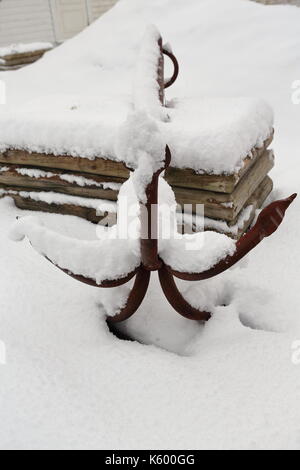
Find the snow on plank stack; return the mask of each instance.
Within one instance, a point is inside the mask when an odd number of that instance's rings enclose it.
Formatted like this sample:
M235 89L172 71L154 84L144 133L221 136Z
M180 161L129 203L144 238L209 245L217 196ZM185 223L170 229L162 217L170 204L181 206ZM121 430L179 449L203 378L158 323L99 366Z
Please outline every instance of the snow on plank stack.
M31 64L35 62L39 59L47 52L53 48L53 45L50 43L32 43L28 44L14 44L10 46L6 47L0 48L0 71L5 71L16 70L27 65Z
M206 229L219 231L238 239L247 229L254 218L256 209L262 205L272 189L272 182L268 175L274 164L273 153L267 150L273 139L273 112L263 101L251 99L189 99L173 100L164 107L163 72L163 67L158 68L160 74L155 80L156 101L151 99L151 81L156 75L151 68L163 63L156 35L152 31L156 49L144 44L139 61L139 78L135 86L134 104L136 109L143 109L146 104L150 114L156 119L164 139L171 149L172 162L165 179L173 186L178 204L190 204L193 214L196 204L205 204L204 225ZM17 206L21 208L78 215L94 222L100 221L105 212L102 200L115 201L121 184L129 177L129 171L122 162L117 146L119 129L125 121L132 104L128 97L92 97L86 98L69 95L52 95L25 104L0 116L0 161L3 165L0 176L2 193L12 195ZM115 204L109 204L109 210L115 211ZM191 215L190 224L196 223ZM150 78L145 78L145 70Z
M45 210L81 216L96 223L101 219L102 213L97 215L95 199L116 201L121 184L129 177L129 170L120 162L100 158L90 159L65 155L60 157L53 154L32 153L22 150L7 150L0 154L0 185L3 190L15 190L13 196L18 207L26 209ZM194 170L171 167L167 172L167 179L174 189L178 204L193 204L205 204L205 227L226 233L236 238L242 235L254 218L256 209L260 207L272 190L272 181L267 175L274 165L273 152L267 149L272 140L272 134L260 148L254 148L250 156L246 157L240 170L231 174L218 174L198 173ZM77 199L71 205L72 195ZM45 191L50 192L45 199ZM62 194L59 199L56 194Z

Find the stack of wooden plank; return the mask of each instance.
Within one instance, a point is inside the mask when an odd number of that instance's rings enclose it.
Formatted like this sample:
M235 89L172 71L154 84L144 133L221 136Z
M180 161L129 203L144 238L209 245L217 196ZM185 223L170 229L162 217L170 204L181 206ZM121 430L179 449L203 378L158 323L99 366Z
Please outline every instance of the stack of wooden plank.
M46 52L52 49L52 44L48 43L35 43L31 44L14 45L4 48L0 48L0 71L7 71L16 70L25 66L33 63L40 59Z
M10 194L19 208L80 216L95 223L99 222L107 211L116 211L115 204L110 204L109 209L101 209L103 201L116 201L120 187L129 176L129 171L122 163L98 158L91 160L83 158L32 153L19 150L8 150L0 155L0 187L2 195ZM204 228L225 233L234 238L239 238L249 227L255 216L256 211L263 203L272 190L274 184L268 175L274 164L273 152L268 149L274 136L270 136L261 149L253 149L251 156L247 156L240 171L232 175L198 174L194 170L169 168L165 177L174 190L177 201L181 206L185 204L189 205L187 210L194 214L197 204L204 204Z

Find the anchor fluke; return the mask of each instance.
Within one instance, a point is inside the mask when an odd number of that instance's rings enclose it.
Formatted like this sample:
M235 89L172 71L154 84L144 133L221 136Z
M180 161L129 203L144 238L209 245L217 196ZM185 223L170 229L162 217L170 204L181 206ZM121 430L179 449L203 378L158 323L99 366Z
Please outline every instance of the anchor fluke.
M281 224L284 218L286 212L289 207L296 198L297 194L296 193L285 199L279 200L272 203L263 210L260 214L257 220L256 226L259 227L260 232L263 237L268 237L272 235L277 229Z

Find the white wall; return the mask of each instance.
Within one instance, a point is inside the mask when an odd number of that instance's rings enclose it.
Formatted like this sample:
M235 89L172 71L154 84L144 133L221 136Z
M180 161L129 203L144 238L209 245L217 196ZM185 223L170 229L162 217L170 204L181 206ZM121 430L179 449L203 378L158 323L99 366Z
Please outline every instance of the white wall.
M117 3L118 0L88 0L88 5L89 17L90 23L97 19L99 17L107 11L113 6Z
M113 6L118 0L49 0L51 6L54 23L55 35L58 42L63 41L72 37L81 31Z
M72 37L77 34L85 28L89 24L88 13L87 0L51 0L50 2L52 10L56 40L59 41L63 41Z
M0 0L0 47L14 43L23 42L50 41L48 42L62 41L71 37L78 33L88 25L112 7L119 0Z
M55 40L53 31L51 14L48 0L0 0L0 46L4 46L12 43L21 42L25 42L48 41L52 42Z

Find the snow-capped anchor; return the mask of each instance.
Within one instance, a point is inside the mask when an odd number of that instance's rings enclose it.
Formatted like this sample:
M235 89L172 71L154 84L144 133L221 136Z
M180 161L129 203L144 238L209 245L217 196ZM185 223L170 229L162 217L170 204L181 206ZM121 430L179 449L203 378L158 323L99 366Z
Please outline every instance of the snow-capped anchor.
M212 313L195 309L182 295L176 285L174 277L187 281L199 281L214 277L227 270L239 261L252 250L265 238L270 236L276 231L283 221L286 211L297 195L272 203L261 212L255 225L237 242L222 234L211 232L196 233L192 235L180 235L177 230L176 215L176 203L174 193L161 174L170 166L172 158L170 148L166 143L158 125L158 119L163 120L165 116L164 101L164 89L176 80L178 73L178 64L170 50L166 51L174 63L174 73L172 78L165 83L163 69L163 49L161 36L154 27L148 30L142 54L142 63L140 69L140 83L134 100L135 108L119 131L116 148L120 158L132 171L131 177L121 188L118 202L121 213L123 196L129 201L130 209L126 215L137 229L138 237L119 237L119 229L122 233L124 221L120 212L116 225L107 231L99 232L99 240L83 241L60 235L48 229L40 222L36 223L32 217L19 219L16 223L13 233L14 240L20 240L27 236L33 246L52 263L74 279L92 286L103 288L109 288L121 286L134 279L134 283L124 307L107 321L112 324L125 321L133 315L140 307L148 290L151 273L158 272L161 287L165 296L175 311L184 317L192 320L205 321L210 319ZM164 218L162 207L169 209L170 223L167 231L169 237L161 233L161 222ZM148 61L147 53L149 47L155 50L157 75L153 74L153 60ZM193 249L189 251L186 246L189 241L193 241ZM159 84L159 100L157 94ZM133 213L131 209L137 206Z

